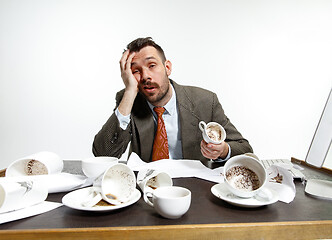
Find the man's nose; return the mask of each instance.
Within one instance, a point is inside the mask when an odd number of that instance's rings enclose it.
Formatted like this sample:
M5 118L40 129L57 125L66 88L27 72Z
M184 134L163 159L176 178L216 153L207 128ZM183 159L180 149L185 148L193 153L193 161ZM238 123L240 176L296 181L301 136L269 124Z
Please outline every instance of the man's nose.
M143 71L142 69L142 74L141 75L142 79L144 82L148 80L151 80L150 72L146 69L144 69Z

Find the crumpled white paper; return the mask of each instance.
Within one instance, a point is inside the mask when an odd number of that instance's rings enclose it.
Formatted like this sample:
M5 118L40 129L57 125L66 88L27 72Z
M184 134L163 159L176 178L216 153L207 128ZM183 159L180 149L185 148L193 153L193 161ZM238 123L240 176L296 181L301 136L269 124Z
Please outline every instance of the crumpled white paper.
M214 182L219 183L224 181L223 177L221 173L223 172L222 167L214 169L206 168L201 162L197 160L182 160L184 159L179 160L165 159L147 163L141 160L137 154L133 152L129 158L127 164L133 171L139 171L146 168L153 169L165 172L173 178L195 177Z
M63 205L62 203L44 201L40 203L29 207L27 207L22 209L9 212L3 213L0 214L0 224L2 224L8 222L33 216L47 212L59 207Z
M279 195L279 201L286 202L284 203L289 203L293 201L295 197L296 193L296 190L295 185L293 181L293 177L291 173L286 169L280 166L272 165L271 167L267 169L268 177L268 181L266 185L266 187L267 187L276 191Z
M153 169L166 172L173 178L194 177L206 180L217 183L221 183L224 182L223 171L223 167L212 169L205 167L200 161L194 160L179 160L165 159L147 163L141 160L137 154L133 152L129 158L127 164L133 171L139 171L146 168ZM265 187L275 190L279 195L279 201L289 203L293 201L295 197L296 191L292 176L290 172L286 169L280 166L273 165L267 170L268 176L268 181ZM282 178L282 181L277 182L278 178Z
M62 172L62 173L46 175L21 176L13 177L6 177L0 178L0 181L8 181L6 180L15 181L25 181L34 180L32 179L43 181L46 185L48 189L48 193L66 192L91 185L93 180L86 177L86 176L67 173Z

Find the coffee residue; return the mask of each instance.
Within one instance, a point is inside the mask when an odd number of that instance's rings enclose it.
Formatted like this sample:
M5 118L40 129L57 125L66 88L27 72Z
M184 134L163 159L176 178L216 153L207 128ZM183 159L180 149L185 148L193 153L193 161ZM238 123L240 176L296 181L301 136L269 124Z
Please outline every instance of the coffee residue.
M25 171L27 175L44 175L48 174L48 171L45 165L42 163L40 161L31 159L32 160L28 161L26 166Z
M103 200L101 200L94 206L116 206L114 205L109 203L102 199Z
M114 195L109 193L105 195L107 196L106 197L112 200L116 200L118 198Z
M226 178L229 183L234 187L242 190L251 191L258 189L260 186L260 182L258 177L256 173L250 169L246 167L242 166L235 166L231 168L226 172Z
M157 189L158 185L157 187L157 181L156 176L151 178L147 181L146 185L151 188L153 189Z
M214 141L221 141L222 137L222 132L219 126L217 125L212 125L207 128L206 127L206 132L209 138Z
M282 184L283 180L283 176L278 173L274 178L271 178L272 181L269 182L272 182L278 183Z

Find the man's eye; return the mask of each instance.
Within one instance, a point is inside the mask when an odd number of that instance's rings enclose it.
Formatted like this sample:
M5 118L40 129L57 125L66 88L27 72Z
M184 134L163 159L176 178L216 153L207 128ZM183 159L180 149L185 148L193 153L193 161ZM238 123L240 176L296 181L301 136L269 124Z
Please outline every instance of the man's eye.
M155 64L151 64L150 63L149 68L152 68L156 66Z
M138 73L139 73L139 70L133 70L132 72L133 74Z

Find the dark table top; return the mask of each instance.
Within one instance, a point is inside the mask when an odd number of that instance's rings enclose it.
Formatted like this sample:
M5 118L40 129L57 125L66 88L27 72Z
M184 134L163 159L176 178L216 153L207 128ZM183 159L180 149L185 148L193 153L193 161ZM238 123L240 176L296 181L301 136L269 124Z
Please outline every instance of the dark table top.
M215 197L211 192L211 188L215 183L195 178L179 178L173 180L174 185L186 187L192 191L192 200L190 209L184 216L179 219L173 220L163 218L156 213L153 208L147 205L142 198L136 203L125 208L109 212L88 212L76 210L63 206L51 211L35 216L0 225L0 229L29 229L74 228L110 227L135 226L174 225L201 224L234 223L269 222L308 221L332 220L332 206L331 201L314 198L305 194L304 189L304 184L300 181L295 181L296 189L296 196L293 202L287 204L282 202L278 202L271 205L255 208L242 208L231 205ZM73 173L81 173L79 162L71 161L65 162L65 171ZM47 201L61 202L62 197L67 193L49 194ZM330 179L331 177L322 173L313 173L314 179L320 176L324 179Z

